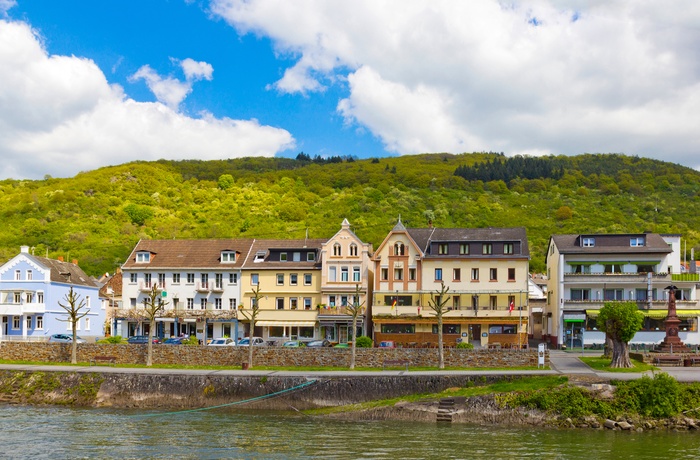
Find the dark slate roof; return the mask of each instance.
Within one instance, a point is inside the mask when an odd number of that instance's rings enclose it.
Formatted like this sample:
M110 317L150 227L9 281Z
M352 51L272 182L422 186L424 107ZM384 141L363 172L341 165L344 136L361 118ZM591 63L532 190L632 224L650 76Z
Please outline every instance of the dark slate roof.
M90 277L76 264L48 258L36 256L29 254L22 254L33 260L40 265L50 269L50 278L52 282L57 282L90 287L98 287L94 280Z
M327 240L321 239L276 240L263 239L254 241L248 256L245 261L243 267L247 269L321 269L321 247ZM316 260L312 261L303 260L295 262L291 260L283 262L276 260L269 260L270 251L283 252L308 252L310 249L316 253ZM256 253L264 253L265 257L263 261L255 263Z
M173 240L140 240L122 267L126 269L136 268L141 269L150 268L154 269L201 268L210 269L239 268L243 265L254 239L217 239L183 240L171 239ZM221 251L237 251L236 263L220 263ZM145 251L151 253L151 259L149 263L136 263L136 253Z
M499 228L490 227L488 228L411 228L407 229L409 234L419 246L424 253L432 242L486 242L521 242L521 252L515 256L529 256L529 250L525 227Z
M596 254L600 253L619 254L667 254L673 251L667 242L659 234L653 233L629 233L627 234L566 234L552 235L551 239L557 247L560 253L567 254ZM630 246L630 239L634 237L645 237L645 245L640 247L634 247ZM591 247L583 247L582 242L583 238L595 238L595 245Z

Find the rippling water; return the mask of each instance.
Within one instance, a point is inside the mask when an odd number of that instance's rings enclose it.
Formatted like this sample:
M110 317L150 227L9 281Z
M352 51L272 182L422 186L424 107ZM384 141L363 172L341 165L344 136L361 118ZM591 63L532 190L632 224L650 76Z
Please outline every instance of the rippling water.
M599 458L621 459L694 458L700 457L700 434L656 432L637 433L585 430L557 430L425 424L401 422L340 422L301 416L212 411L181 413L154 413L133 411L52 407L0 406L0 458L165 458L196 459L225 458L254 459L412 459Z

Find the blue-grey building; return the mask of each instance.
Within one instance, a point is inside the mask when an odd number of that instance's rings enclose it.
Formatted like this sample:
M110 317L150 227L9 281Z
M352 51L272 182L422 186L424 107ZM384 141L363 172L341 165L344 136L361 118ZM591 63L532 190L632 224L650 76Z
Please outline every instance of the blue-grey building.
M55 260L30 254L29 246L22 246L20 253L0 267L0 339L40 340L57 333L65 333L71 330L67 312L58 303L67 304L66 297L71 287L74 291L85 303L84 311L89 310L88 314L79 320L76 333L83 338L89 338L103 336L106 312L98 297L99 286L77 266L77 261L66 262L61 259Z

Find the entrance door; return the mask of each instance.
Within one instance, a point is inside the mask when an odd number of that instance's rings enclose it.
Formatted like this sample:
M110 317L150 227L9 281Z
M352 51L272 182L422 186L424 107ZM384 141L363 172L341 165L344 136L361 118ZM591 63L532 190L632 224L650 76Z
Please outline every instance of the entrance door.
M339 342L342 343L347 343L348 341L348 327L346 326L340 326L339 329Z
M3 334L5 336L7 336L9 331L8 330L8 318L7 316L3 316L2 322Z
M470 339L472 344L476 348L481 347L481 325L479 324L471 324L473 325L469 325L470 333Z

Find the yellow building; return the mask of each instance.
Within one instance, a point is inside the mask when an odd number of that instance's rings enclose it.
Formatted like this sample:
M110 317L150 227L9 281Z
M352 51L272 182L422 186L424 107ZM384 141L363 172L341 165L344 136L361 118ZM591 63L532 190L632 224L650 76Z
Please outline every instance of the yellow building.
M409 346L430 346L437 343L437 319L429 303L439 292L443 284L448 288L448 310L443 316L443 331L445 343L453 346L459 341L469 341L476 346L516 346L526 344L528 328L528 284L529 252L525 228L444 229L438 228L408 229L399 221L373 255L375 277L372 310L375 342L390 340Z

